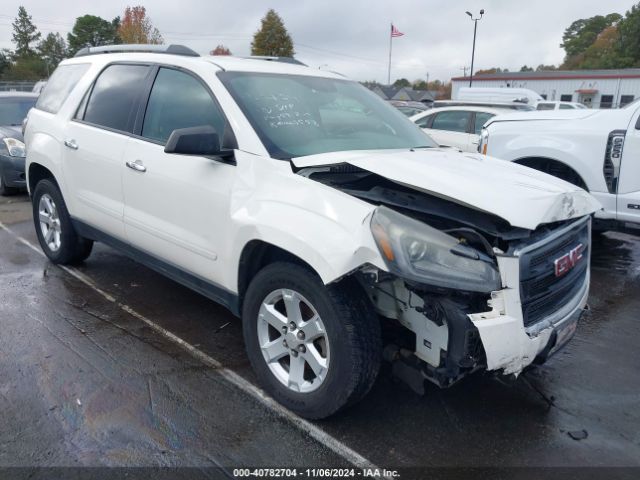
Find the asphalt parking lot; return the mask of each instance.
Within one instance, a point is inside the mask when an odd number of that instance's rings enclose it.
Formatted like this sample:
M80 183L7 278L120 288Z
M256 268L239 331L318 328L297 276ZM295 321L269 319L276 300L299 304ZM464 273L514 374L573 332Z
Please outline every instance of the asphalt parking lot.
M0 336L0 467L93 466L157 466L222 467L229 473L234 466L312 467L364 465L388 468L431 467L640 467L640 239L611 232L594 240L590 307L571 344L542 367L533 369L514 382L502 382L489 375L476 375L445 391L429 386L424 397L417 396L383 369L371 393L359 405L326 421L307 423L276 409L252 387L256 382L244 352L240 322L221 307L100 244L86 263L68 271L55 266L21 239L37 246L27 195L0 198L0 318L3 332ZM619 470L619 474L632 475L640 470Z

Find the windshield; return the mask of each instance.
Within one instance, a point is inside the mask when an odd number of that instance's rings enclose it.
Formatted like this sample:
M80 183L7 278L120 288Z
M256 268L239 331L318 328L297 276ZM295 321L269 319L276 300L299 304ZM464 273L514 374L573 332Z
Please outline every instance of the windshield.
M399 149L437 146L432 140L400 112L360 84L345 80L295 75L272 74L248 72L220 72L219 76L254 128L271 156L275 158L284 159L330 152L353 150Z
M0 98L0 125L5 126L20 126L23 120L27 115L28 111L33 107L37 99L28 97L24 98L18 97L10 97L8 98Z

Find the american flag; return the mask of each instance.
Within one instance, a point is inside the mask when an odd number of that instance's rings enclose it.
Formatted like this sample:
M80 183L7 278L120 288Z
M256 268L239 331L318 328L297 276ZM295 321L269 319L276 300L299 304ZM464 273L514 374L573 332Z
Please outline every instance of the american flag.
M404 33L400 32L392 23L391 26L391 37L399 37L404 35Z

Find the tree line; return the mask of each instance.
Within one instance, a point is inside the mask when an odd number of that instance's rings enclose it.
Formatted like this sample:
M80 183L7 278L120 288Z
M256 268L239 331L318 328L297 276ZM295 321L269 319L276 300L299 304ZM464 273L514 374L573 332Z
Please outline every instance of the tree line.
M640 67L640 2L623 15L616 13L611 13L607 15L599 15L574 21L563 33L561 46L565 52L564 61L559 65L540 65L535 68L525 65L520 68L520 72L554 70L597 69L615 69ZM491 74L505 72L510 70L495 67L476 71L474 75Z
M72 29L65 38L58 32L52 32L43 37L24 6L19 7L17 16L12 24L13 30L12 41L15 46L14 50L6 49L0 50L0 80L37 80L48 77L62 60L74 56L80 48L103 45L130 44L164 44L164 39L160 31L153 24L144 7L139 5L125 8L123 15L110 20L89 14L77 17ZM261 25L254 35L251 45L252 55L277 56L294 56L293 40L285 28L283 19L271 8L261 21ZM214 55L231 55L231 51L224 45L219 45L209 52Z

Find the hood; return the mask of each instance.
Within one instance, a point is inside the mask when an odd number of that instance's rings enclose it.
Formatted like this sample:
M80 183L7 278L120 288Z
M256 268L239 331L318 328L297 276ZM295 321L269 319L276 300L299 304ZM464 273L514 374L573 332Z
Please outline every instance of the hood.
M0 138L14 138L18 140L23 141L23 136L21 131L21 127L17 126L0 126Z
M574 110L550 110L522 112L502 114L491 118L486 124L486 126L492 123L506 121L537 121L558 120L576 120L583 119L602 113L597 110L581 109L576 109Z
M587 192L567 182L523 166L477 154L464 154L442 149L412 150L338 152L295 158L291 160L296 167L310 167L346 163L387 178L392 181L465 206L498 216L513 226L533 230L539 225L583 216L601 209L601 205Z

